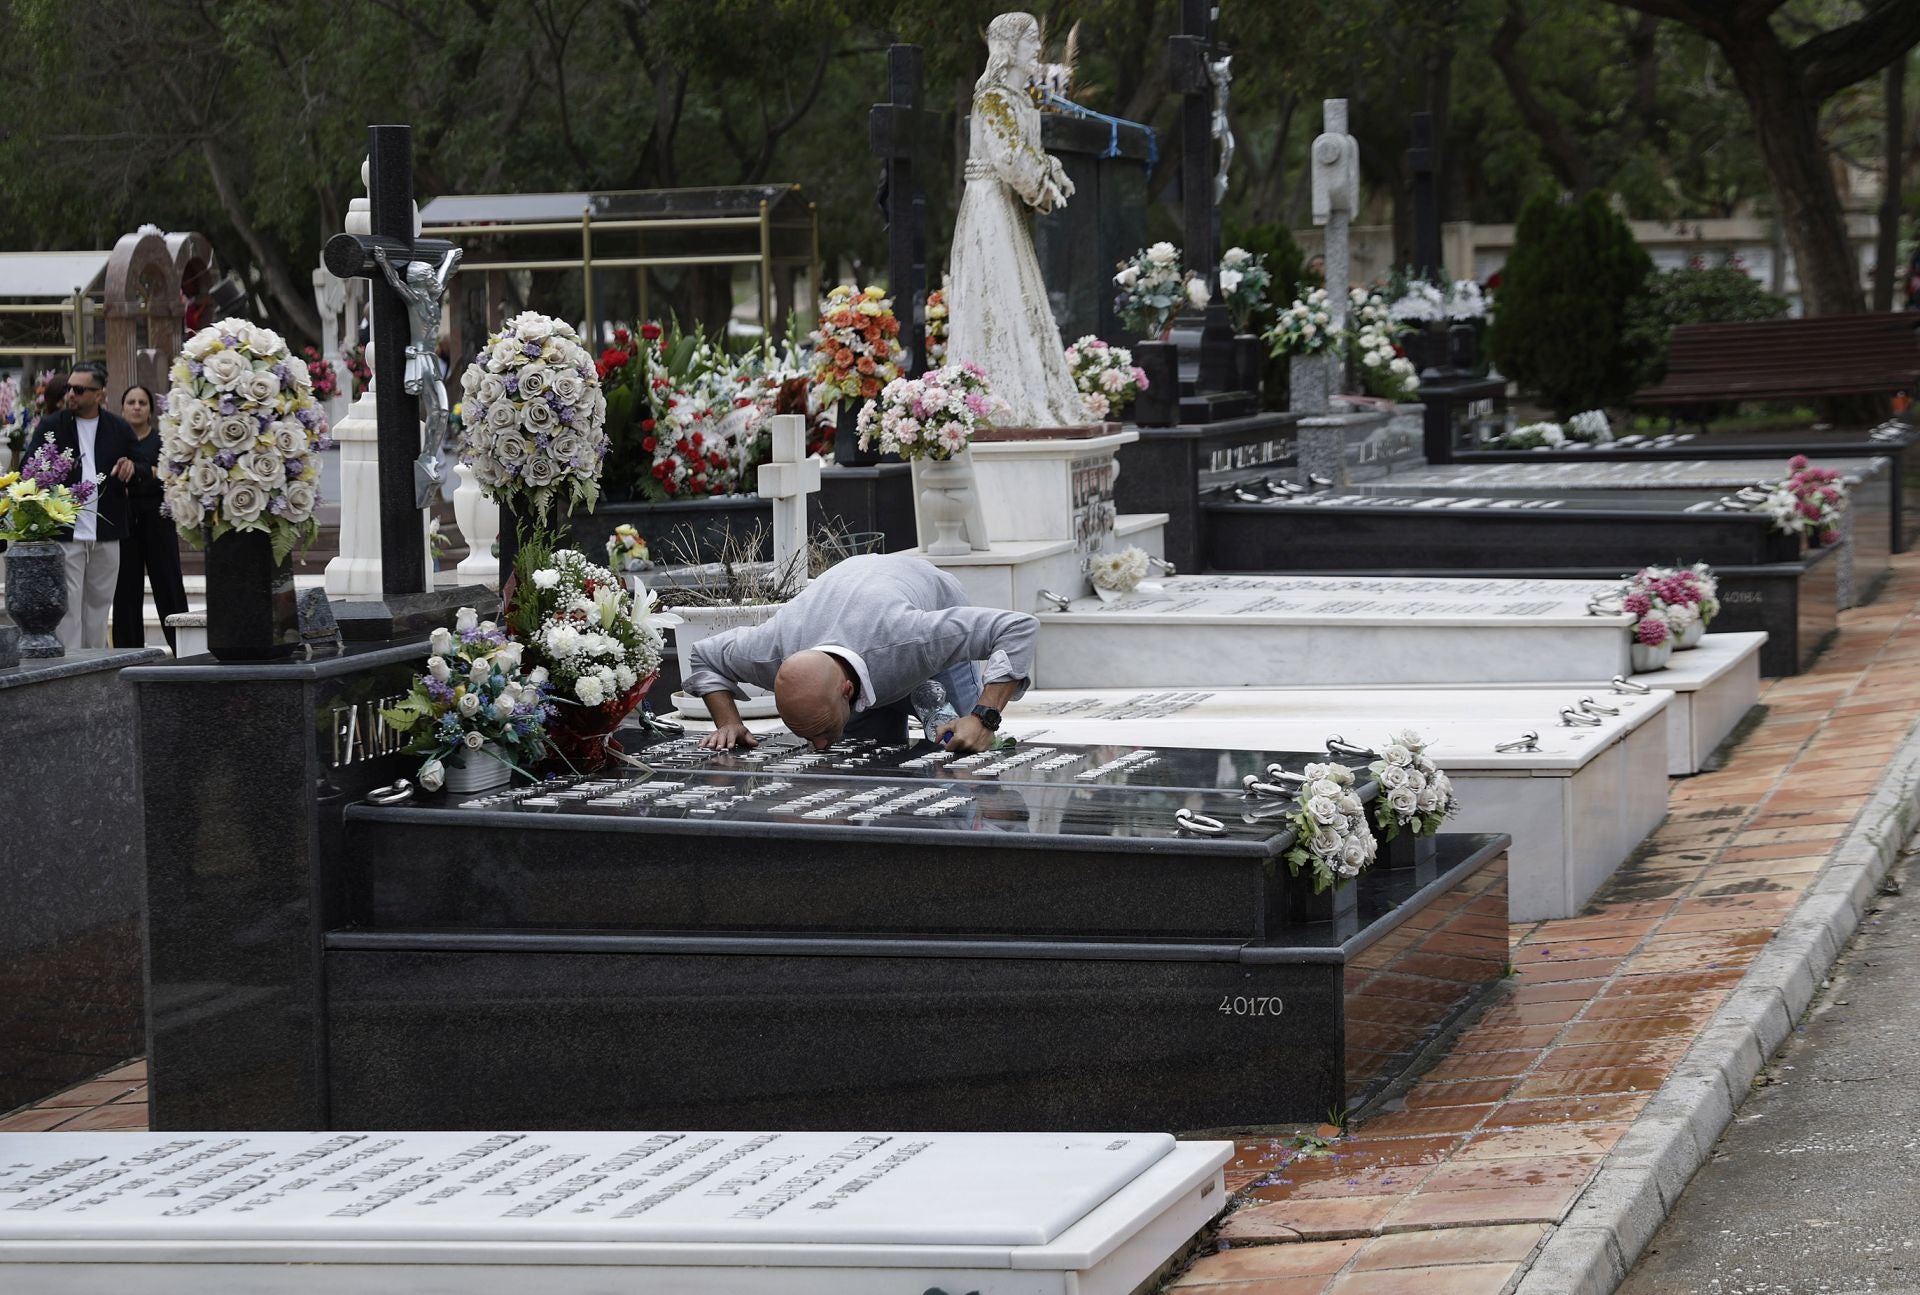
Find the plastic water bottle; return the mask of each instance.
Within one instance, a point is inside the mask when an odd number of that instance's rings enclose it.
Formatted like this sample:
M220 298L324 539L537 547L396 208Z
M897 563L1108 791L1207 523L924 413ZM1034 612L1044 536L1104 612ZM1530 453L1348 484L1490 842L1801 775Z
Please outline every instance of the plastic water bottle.
M950 732L959 718L944 686L939 680L930 679L916 686L910 696L910 706L922 725L924 740L938 744L945 733Z

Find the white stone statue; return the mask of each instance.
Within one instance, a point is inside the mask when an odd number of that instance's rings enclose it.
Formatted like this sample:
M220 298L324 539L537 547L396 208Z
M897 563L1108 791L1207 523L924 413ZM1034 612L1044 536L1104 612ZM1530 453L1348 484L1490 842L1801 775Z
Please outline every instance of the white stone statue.
M985 369L993 392L1008 404L1002 425L1044 427L1084 424L1090 420L1069 370L1034 249L1026 205L1047 213L1062 207L1075 190L1060 162L1041 148L1041 117L1025 89L1041 54L1038 20L1023 12L996 16L987 29L989 57L973 99L964 195L956 219L947 285L950 316L949 363L972 362Z

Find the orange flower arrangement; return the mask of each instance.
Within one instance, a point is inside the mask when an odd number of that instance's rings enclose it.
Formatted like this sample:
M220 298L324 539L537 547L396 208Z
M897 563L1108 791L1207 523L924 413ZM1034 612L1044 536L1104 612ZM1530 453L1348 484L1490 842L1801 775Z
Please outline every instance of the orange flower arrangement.
M835 287L821 304L819 329L812 336L815 358L813 377L825 400L876 398L888 382L901 375L899 363L903 353L898 340L900 324L884 291L876 286L858 290L844 285Z

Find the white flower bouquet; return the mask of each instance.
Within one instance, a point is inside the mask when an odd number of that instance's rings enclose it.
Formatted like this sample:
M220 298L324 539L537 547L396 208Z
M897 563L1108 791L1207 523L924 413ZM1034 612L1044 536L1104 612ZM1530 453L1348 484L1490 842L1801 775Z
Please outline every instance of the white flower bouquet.
M533 604L526 622L515 616L516 627L531 622L535 627L526 640L530 658L549 670L556 698L563 704L596 707L625 697L656 674L663 653L660 635L646 620L649 609L624 588L618 576L572 549L558 549L527 574L532 589L515 592L515 603L526 597Z
M1343 339L1340 330L1335 328L1325 288L1312 289L1306 297L1297 300L1280 312L1275 324L1264 336L1273 355L1301 355L1322 353L1337 348Z
M1133 363L1132 352L1126 348L1113 346L1094 335L1086 335L1066 348L1064 357L1086 405L1089 416L1098 422L1123 411L1148 384L1146 373Z
M591 510L597 501L602 464L609 447L605 429L606 402L595 364L571 327L562 321L527 311L507 321L463 374L461 461L473 469L479 485L492 499L516 502L518 510L544 527L557 496Z
M1447 817L1458 809L1450 780L1425 753L1427 743L1415 732L1407 731L1397 734L1368 768L1380 785L1380 797L1374 808L1382 840L1391 841L1403 831L1427 838L1437 833Z
M291 354L279 334L233 318L205 327L187 341L170 369L171 386L159 426L166 507L181 534L196 546L234 532L258 531L270 534L276 562L317 537L320 469L317 452L329 448L328 425L314 396L306 363Z
M888 383L877 400L862 406L857 421L860 448L896 453L907 459L949 460L966 449L975 434L993 427L993 419L1004 411L1004 402L992 395L984 368L970 362L931 371L919 379L897 378Z
M1244 333L1252 328L1255 318L1266 306L1272 283L1271 273L1265 266L1263 256L1234 246L1224 253L1218 272L1218 280L1221 294L1231 316L1236 332Z
M1447 298L1438 286L1423 279L1409 279L1403 294L1389 305L1390 318L1396 323L1404 325L1422 325L1447 318Z
M1589 444L1605 444L1614 440L1610 419L1603 410L1593 409L1576 414L1569 419L1565 427L1565 434L1570 442Z
M1305 780L1297 794L1297 807L1289 817L1296 830L1296 842L1285 856L1291 872L1298 877L1304 870L1312 873L1315 894L1357 877L1377 856L1377 842L1368 826L1366 808L1354 792L1355 778L1350 768L1334 762L1305 765Z
M1088 560L1088 576L1097 594L1106 602L1131 594L1150 571L1152 560L1146 552L1136 546L1129 546L1124 549L1096 554Z
M1488 438L1484 443L1484 448L1497 449L1514 449L1547 450L1564 448L1570 442L1561 424L1549 421L1542 421L1521 426L1511 431Z
M1446 295L1444 310L1445 318L1455 322L1468 322L1487 319L1490 313L1489 304L1481 285L1473 279L1455 280L1450 286Z
M1115 310L1128 327L1151 339L1161 339L1184 304L1204 310L1209 295L1204 278L1183 270L1178 249L1164 240L1144 249L1120 264L1113 280L1116 289Z
M417 777L423 789L436 792L445 783L446 761L493 759L519 772L528 773L545 749L547 723L553 714L545 668L523 669L524 645L509 641L506 632L492 621L480 621L473 608L461 608L452 631L444 627L432 630L426 673L416 677L412 691L397 704L381 709L382 722L393 731L412 735L405 751L427 757Z
M1790 475L1770 488L1766 499L1756 507L1771 518L1776 529L1804 537L1809 544L1830 545L1840 542L1843 516L1847 505L1846 487L1842 473L1835 469L1812 466L1805 455L1796 455L1789 461Z

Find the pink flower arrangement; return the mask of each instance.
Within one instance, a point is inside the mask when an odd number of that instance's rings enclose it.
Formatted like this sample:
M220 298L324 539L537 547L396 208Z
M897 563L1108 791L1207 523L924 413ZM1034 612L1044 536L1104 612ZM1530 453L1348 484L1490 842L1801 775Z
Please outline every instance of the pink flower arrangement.
M1797 533L1816 540L1821 546L1837 543L1841 537L1840 524L1846 505L1846 493L1842 475L1838 470L1812 466L1805 455L1795 455L1788 463L1790 475L1771 489L1768 498L1760 507L1772 517L1776 528L1791 534Z
M897 378L888 383L875 401L862 407L857 419L860 447L898 454L907 459L951 459L966 449L975 434L990 429L1005 403L991 393L985 370L971 362L936 369L917 379Z
M1131 352L1125 348L1115 347L1094 335L1086 335L1065 349L1064 357L1091 418L1101 421L1124 410L1139 392L1148 389L1148 379L1144 370L1133 363Z
M1678 638L1681 648L1698 640L1691 637L1696 629L1703 630L1719 611L1717 579L1705 563L1685 568L1646 567L1634 573L1622 585L1621 609L1637 619L1629 631L1637 642L1655 647Z
M1639 618L1634 627L1634 635L1637 642L1648 647L1657 647L1666 643L1669 636L1669 627L1665 617L1661 612L1649 610Z

